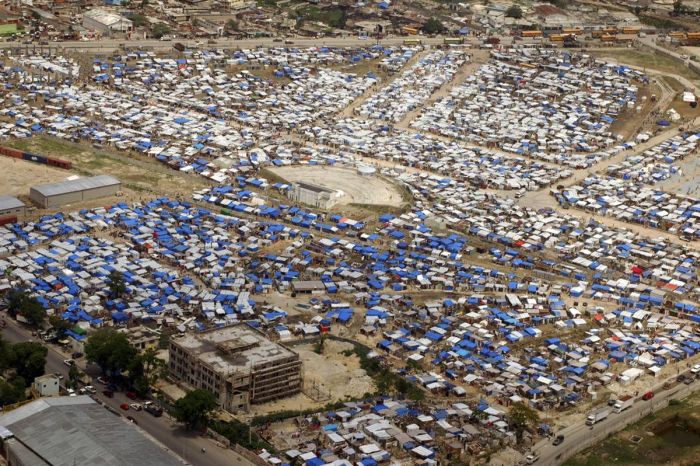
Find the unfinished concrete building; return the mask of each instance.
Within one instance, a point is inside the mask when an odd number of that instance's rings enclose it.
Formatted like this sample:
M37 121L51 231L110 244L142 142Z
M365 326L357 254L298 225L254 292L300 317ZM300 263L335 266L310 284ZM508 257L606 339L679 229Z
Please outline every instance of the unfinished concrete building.
M216 395L222 408L232 413L249 409L251 404L258 404L291 396L300 392L302 388L301 361L297 353L268 339L265 335L245 325L236 325L194 334L188 334L172 338L170 342L170 374L192 388L206 389Z

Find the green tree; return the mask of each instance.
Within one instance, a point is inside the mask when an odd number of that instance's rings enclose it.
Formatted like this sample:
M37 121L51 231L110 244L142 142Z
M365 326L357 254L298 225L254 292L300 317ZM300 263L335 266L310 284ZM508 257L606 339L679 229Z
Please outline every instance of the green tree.
M62 339L65 335L66 331L70 329L71 327L70 323L57 315L49 316L49 323L56 332L57 338Z
M522 402L518 402L513 404L510 408L507 417L510 424L514 429L516 434L516 439L518 444L522 441L523 433L534 426L539 421L539 415L535 410Z
M15 356L14 352L13 347L10 343L5 340L0 336L0 373L1 373L13 366L15 360Z
M103 372L109 371L114 372L121 372L129 368L138 352L130 345L127 336L110 328L106 328L99 330L90 336L85 347L85 353L88 361L93 362L99 365Z
M12 349L14 353L15 368L18 375L24 379L27 383L32 383L35 378L44 374L46 361L47 348L40 343L32 342L23 342L13 345Z
M153 26L151 30L152 35L157 39L159 39L165 35L169 34L171 30L170 29L170 28L167 24L163 23L158 23L154 25Z
M123 276L121 272L117 270L112 270L108 276L109 281L108 285L110 292L110 296L115 299L122 297L126 293L127 289L126 283Z
M225 27L226 30L231 31L236 31L238 28L238 24L236 20L232 19L230 19L230 20L226 22Z
M507 17L511 17L517 19L518 19L522 18L523 14L523 12L520 6L516 5L513 5L507 9L505 13L506 18Z
M30 326L37 328L41 328L46 317L46 311L39 301L33 297L29 297L22 305L21 313L27 320Z
M218 400L211 392L201 389L197 389L188 393L183 397L176 401L174 408L175 418L180 422L185 423L188 428L193 429L206 427L210 413L218 406Z
M147 24L147 20L145 16L141 14L137 13L133 14L128 18L132 21L134 27L142 27L146 25Z
M76 364L72 364L69 369L69 372L68 377L71 382L76 382L80 377L80 371L77 366Z
M7 307L9 312L14 316L21 310L22 305L29 297L29 296L26 290L21 288L14 288L8 292L7 297Z
M436 34L441 32L445 30L444 26L437 18L431 17L423 26L423 31L429 34Z
M16 377L8 382L9 381L0 380L0 405L6 405L22 401L26 399L26 387L24 379L21 377Z
M682 14L685 9L685 7L682 1L683 0L675 0L673 3L673 13L676 15Z
M150 348L135 356L128 367L129 374L129 378L137 392L143 396L148 394L151 386L155 384L161 375L165 365L164 361L157 357L157 353L154 349Z

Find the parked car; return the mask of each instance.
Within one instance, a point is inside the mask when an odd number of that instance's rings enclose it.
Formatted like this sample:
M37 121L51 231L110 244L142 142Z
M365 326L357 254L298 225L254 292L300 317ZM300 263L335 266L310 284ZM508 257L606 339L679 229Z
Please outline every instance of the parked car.
M526 456L525 460L528 465L534 464L536 462L540 459L540 456L533 453Z
M135 419L131 416L127 416L126 419L135 424L138 424Z
M556 446L560 445L564 440L565 439L564 435L560 435L562 434L559 435L558 434L553 442L553 445Z
M65 377L59 372L55 372L54 375L60 380L61 380Z
M122 410L129 410L129 406L130 407L128 403L123 403L119 405Z
M91 385L86 385L84 388L84 389L87 393L94 394L96 393L96 389Z
M653 391L649 391L649 392L644 393L642 397L643 400L648 401L646 400L650 400L654 397L654 393Z
M101 376L96 379L98 383L100 383L104 385L105 385L109 382Z
M135 392L131 391L127 391L125 394L127 398L133 399L137 399L137 396Z
M691 373L694 374L699 374L700 372L700 364L695 364L691 369Z
M73 365L75 365L75 363L74 359L67 359L63 361L65 365L69 367Z
M72 353L72 358L74 359L78 359L82 357L83 357L83 353L77 351Z
M136 411L141 411L143 408L141 404L137 403L131 403L130 406L130 408Z

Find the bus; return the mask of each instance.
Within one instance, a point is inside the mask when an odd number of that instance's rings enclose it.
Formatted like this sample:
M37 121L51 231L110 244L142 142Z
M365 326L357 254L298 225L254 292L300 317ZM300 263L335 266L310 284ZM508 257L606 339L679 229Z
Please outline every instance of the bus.
M422 40L420 39L404 39L403 41L403 45L420 45L422 44Z

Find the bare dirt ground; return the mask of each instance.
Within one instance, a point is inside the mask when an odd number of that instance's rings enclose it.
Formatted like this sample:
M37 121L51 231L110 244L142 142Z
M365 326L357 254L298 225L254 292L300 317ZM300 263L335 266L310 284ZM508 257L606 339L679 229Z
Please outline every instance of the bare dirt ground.
M404 202L399 189L391 183L377 176L366 177L358 175L356 171L348 168L321 166L290 166L276 168L269 170L277 175L291 182L305 182L315 184L326 188L343 191L344 195L340 199L340 204L348 204L352 203L361 204L399 206Z
M67 177L75 174L70 171L51 167L44 165L3 156L0 156L0 195L28 196L31 187L37 185L65 181Z
M314 353L314 345L300 345L293 348L299 354L303 361L304 392L293 397L253 407L246 417L261 415L288 410L304 410L312 408L320 408L330 402L351 398L361 397L366 393L375 391L375 386L373 381L360 366L359 358L355 355L345 356L342 352L353 348L351 344L328 339L324 344L323 354ZM329 397L321 401L316 401L304 394L316 390Z
M71 175L78 175L82 177L109 174L122 181L122 195L99 199L69 206L71 210L109 205L119 202L134 202L153 197L165 195L173 198L190 196L193 190L199 189L209 184L204 178L176 171L155 160L142 155L107 149L96 149L86 143L74 143L46 136L27 139L6 141L5 145L71 161L74 168L70 171L54 169L63 177L45 182L60 181ZM30 172L40 174L49 167L30 163L31 167L38 166ZM30 185L39 183L29 175L21 178L30 180ZM68 206L62 206L59 210L66 210ZM5 182L0 184L4 188ZM24 192L28 193L28 186ZM0 177L4 176L4 170Z

